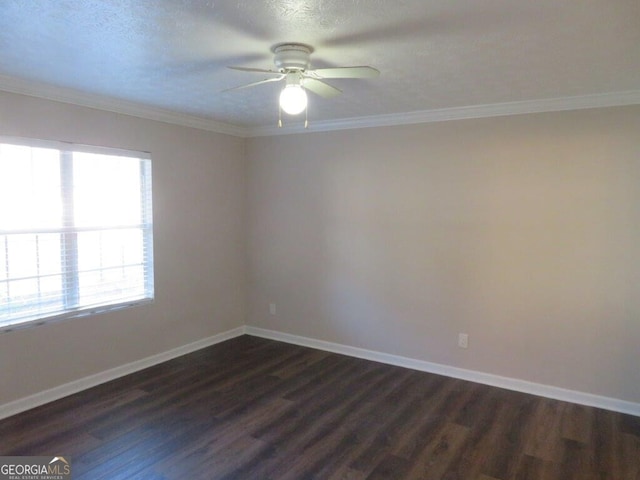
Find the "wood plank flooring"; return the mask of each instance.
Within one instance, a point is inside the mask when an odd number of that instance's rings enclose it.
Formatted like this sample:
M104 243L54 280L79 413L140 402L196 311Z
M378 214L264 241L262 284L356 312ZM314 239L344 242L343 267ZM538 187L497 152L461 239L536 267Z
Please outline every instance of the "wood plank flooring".
M640 480L640 418L524 394L248 336L243 336L153 367L4 420L0 422L0 455L60 455L71 459L74 480L274 479L281 480L317 479L570 480Z

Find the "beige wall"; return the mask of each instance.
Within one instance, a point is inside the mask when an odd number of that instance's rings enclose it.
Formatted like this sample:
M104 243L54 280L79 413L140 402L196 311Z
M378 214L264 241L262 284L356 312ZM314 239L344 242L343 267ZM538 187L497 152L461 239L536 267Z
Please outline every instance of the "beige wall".
M264 138L242 139L105 112L0 92L0 135L22 136L149 151L153 159L156 301L150 305L0 335L0 405L69 382L247 324L323 340L627 400L640 403L640 294L640 106ZM455 346L458 331L470 333L470 349L462 350ZM277 303L277 315L269 315L268 303Z
M640 399L640 107L625 107L299 135L248 139L248 145L248 325L636 402ZM469 349L457 348L457 332L469 333ZM277 315L268 315L270 302L277 304Z
M0 135L21 136L147 151L152 154L156 300L150 305L8 333L0 334L0 405L74 380L178 347L242 325L245 320L245 238L244 223L245 178L244 141L238 138L43 100L0 92Z

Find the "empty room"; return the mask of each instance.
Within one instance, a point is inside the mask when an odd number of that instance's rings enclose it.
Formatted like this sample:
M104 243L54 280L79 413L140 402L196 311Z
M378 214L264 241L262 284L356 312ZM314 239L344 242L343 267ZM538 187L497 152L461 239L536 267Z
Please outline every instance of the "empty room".
M640 480L640 3L636 0L549 0L263 1L5 0L0 7L0 479L151 480L208 479Z

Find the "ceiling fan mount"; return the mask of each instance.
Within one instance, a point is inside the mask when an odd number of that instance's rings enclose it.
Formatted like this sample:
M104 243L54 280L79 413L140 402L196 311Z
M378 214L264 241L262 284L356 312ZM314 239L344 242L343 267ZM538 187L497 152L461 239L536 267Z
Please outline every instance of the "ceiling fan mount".
M310 68L310 56L314 49L309 45L298 43L281 43L273 46L271 50L274 54L274 63L277 69L283 73L294 70L299 70L304 71Z
M307 96L305 92L309 91L323 98L331 98L341 94L341 90L323 81L327 79L354 79L373 78L379 76L380 72L375 68L368 66L355 66L312 69L310 59L311 53L315 50L311 46L300 43L287 42L274 45L271 50L274 55L274 64L277 69L266 69L250 67L230 66L230 69L249 73L266 75L268 78L225 90L226 91L238 90L269 83L284 81L285 86L281 92L279 104L282 110L291 115L296 115L306 110L307 102Z

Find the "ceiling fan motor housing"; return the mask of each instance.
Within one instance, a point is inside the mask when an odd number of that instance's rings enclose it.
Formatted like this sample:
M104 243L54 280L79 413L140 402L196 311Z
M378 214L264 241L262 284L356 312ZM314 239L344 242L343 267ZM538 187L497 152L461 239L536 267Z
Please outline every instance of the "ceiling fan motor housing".
M310 55L313 50L311 47L303 44L280 44L273 47L274 57L274 63L278 70L282 72L293 70L299 70L303 71L308 69L310 65Z

